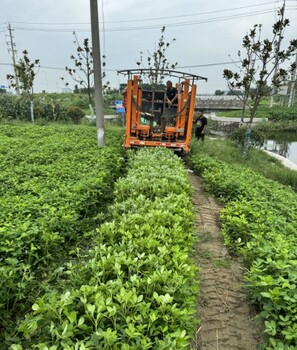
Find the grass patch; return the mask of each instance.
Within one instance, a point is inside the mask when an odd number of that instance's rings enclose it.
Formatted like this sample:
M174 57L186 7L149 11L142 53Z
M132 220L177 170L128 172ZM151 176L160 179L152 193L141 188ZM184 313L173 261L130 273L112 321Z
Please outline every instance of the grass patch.
M242 148L238 146L233 142L228 140L214 139L207 139L204 143L193 140L191 146L193 154L205 154L214 158L216 158L229 164L237 164L250 169L270 179L291 187L296 191L297 189L297 172L286 167L278 160L264 152L262 149L250 148L246 157L242 158Z

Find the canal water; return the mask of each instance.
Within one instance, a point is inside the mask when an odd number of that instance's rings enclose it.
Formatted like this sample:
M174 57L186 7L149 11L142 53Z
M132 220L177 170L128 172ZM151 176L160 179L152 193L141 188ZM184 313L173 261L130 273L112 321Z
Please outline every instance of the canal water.
M293 139L293 141L289 134L287 140L284 140L282 134L282 138L278 139L269 138L269 139L265 141L263 148L268 151L275 153L286 158L292 162L297 165L297 134L295 134Z
M281 133L277 134L266 135L268 136L264 143L263 149L268 151L279 155L289 160L293 163L297 165L297 133ZM213 137L225 137L229 134L224 131L211 130L210 135Z

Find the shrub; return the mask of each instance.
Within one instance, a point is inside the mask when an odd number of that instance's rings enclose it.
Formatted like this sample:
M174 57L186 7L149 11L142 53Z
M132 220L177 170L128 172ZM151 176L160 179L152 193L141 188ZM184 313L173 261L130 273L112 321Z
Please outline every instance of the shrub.
M290 108L282 107L279 107L275 108L271 108L269 111L269 120L275 121L279 121L280 120L282 121L287 120L285 121L292 120L297 120L297 108L295 107Z
M66 114L66 116L68 120L72 120L75 124L79 124L81 121L81 120L85 115L84 111L80 108L76 106L71 106L67 109Z
M247 131L247 127L243 126L234 130L229 137L231 140L235 141L238 145L243 146L245 141ZM265 137L263 133L258 130L254 128L251 132L250 139L250 146L255 147L262 147L264 144Z

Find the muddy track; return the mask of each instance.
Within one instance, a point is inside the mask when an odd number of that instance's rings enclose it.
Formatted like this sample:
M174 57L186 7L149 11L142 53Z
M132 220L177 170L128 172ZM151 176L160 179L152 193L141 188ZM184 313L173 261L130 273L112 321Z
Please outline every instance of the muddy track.
M203 192L201 179L193 174L189 173L189 178L194 189L193 202L196 218L197 232L199 237L199 241L196 248L196 257L200 272L200 293L197 305L197 317L201 322L197 329L196 336L192 344L192 349L207 350L255 350L259 347L262 331L261 323L255 319L255 311L248 301L248 296L246 291L243 287L243 281L242 276L244 268L241 264L229 255L227 250L223 243L223 239L220 228L219 214L222 207L215 199Z

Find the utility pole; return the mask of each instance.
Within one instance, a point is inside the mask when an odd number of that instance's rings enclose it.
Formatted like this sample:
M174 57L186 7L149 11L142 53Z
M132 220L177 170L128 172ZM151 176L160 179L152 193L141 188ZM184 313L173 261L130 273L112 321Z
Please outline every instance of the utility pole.
M296 52L295 65L296 65L293 72L292 73L290 85L290 90L289 94L288 107L292 107L294 103L295 92L295 88L297 75L297 54Z
M92 42L93 54L94 76L94 84L96 115L97 138L97 142L98 146L105 146L105 136L104 123L103 106L102 83L101 63L100 54L100 47L99 28L98 11L98 7L97 0L90 0L91 24Z
M10 39L10 44L12 55L13 65L14 69L14 73L16 85L16 91L17 95L20 95L19 81L18 78L15 66L16 66L15 51L15 45L13 41L12 30L12 29L9 22L8 27Z

